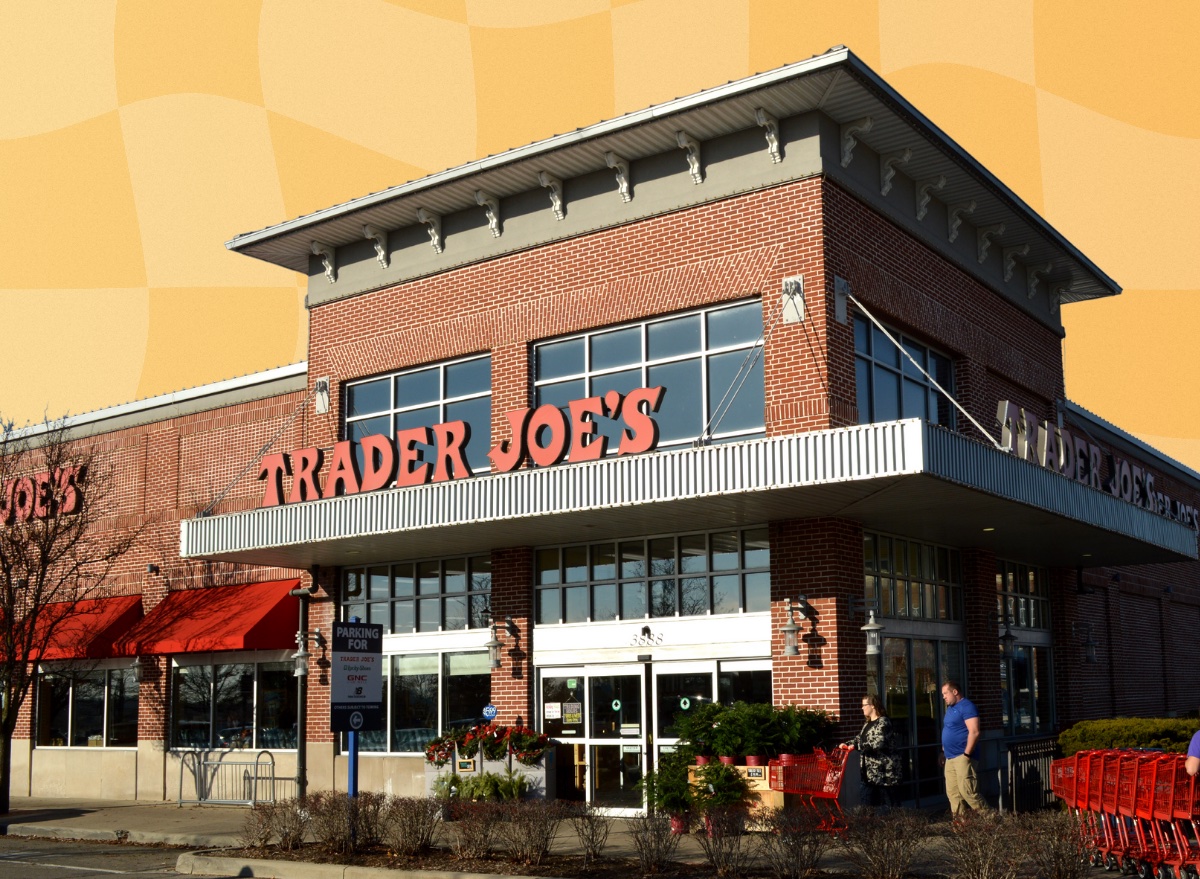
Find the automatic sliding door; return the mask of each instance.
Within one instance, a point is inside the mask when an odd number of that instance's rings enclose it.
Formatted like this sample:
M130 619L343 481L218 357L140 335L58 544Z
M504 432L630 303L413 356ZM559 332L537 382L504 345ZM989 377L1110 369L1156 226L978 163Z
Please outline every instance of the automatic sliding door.
M611 808L640 809L642 804L640 786L643 768L644 714L642 701L643 675L639 674L590 674L588 678L589 736L592 741L591 752L592 779L591 800L594 804Z

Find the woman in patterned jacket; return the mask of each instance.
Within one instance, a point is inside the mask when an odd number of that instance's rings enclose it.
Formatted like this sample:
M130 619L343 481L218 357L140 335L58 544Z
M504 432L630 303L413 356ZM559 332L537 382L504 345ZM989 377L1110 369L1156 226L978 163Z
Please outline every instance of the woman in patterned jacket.
M900 758L897 751L893 726L877 694L868 694L861 699L865 722L859 734L844 745L857 749L860 754L860 805L872 807L893 807L898 805L897 788L901 780Z

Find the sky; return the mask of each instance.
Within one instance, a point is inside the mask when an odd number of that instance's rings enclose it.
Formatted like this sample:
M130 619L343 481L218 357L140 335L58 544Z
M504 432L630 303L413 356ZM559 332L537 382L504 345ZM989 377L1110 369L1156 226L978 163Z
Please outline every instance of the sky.
M6 50L0 56L0 237L8 257L0 274L0 321L7 343L7 368L0 370L0 416L20 423L91 411L307 359L304 276L226 251L223 243L234 237L462 163L846 45L1044 217L1125 290L1119 297L1064 306L1066 396L1195 469L1200 469L1200 360L1191 351L1200 316L1200 263L1191 257L1200 231L1200 3L1164 1L1153 16L1134 3L1021 0L997 4L907 0L449 0L10 0L5 4Z

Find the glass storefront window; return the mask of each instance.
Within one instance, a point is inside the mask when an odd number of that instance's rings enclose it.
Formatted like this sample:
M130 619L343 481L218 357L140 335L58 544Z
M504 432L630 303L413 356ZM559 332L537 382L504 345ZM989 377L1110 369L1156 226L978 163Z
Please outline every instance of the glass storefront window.
M959 553L955 550L888 535L864 532L864 596L870 602L878 602L881 617L953 621L962 620L962 592Z
M1007 620L1013 628L1039 629L1048 630L1050 626L1049 595L1048 575L1045 569L1009 561L998 560L996 578L997 602L997 616L1002 621Z
M765 401L761 335L763 330L761 302L755 301L725 304L682 315L674 315L619 328L605 328L570 338L540 343L534 347L536 405L552 404L563 408L570 400L616 392L624 394L639 387L664 386L667 390L658 413L660 449L689 443L707 430L708 437L722 441L764 436ZM597 434L607 437L609 454L616 453L625 424L623 418L596 417Z
M902 356L896 345L864 316L856 314L854 321L857 401L860 425L916 417L954 429L956 411L947 398L936 389L925 373L949 393L953 393L953 366L949 358L889 328L889 332L912 358Z
M135 747L137 739L138 684L131 668L118 668L85 671L63 668L44 671L39 675L36 687L35 724L35 741L38 746L83 747Z
M476 556L428 560L343 570L342 619L356 617L361 621L382 625L385 633L435 632L486 628L489 623L491 583L491 556Z
M536 620L539 625L682 616L763 612L770 610L770 554L766 527L626 540L616 546L611 542L538 549L535 553Z
M190 665L173 667L171 676L170 747L239 749L258 748L294 748L296 744L297 694L293 663L285 661L260 663L245 662L214 665Z

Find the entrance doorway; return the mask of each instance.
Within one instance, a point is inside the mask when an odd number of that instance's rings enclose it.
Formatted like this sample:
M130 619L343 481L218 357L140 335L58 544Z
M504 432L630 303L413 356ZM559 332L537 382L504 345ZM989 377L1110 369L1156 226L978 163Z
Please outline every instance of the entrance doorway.
M539 712L542 731L560 742L556 755L556 786L559 798L591 802L619 814L637 814L643 809L640 781L660 753L674 749L678 742L676 722L679 716L715 700L722 702L771 702L770 660L667 662L630 665L594 665L539 669Z

